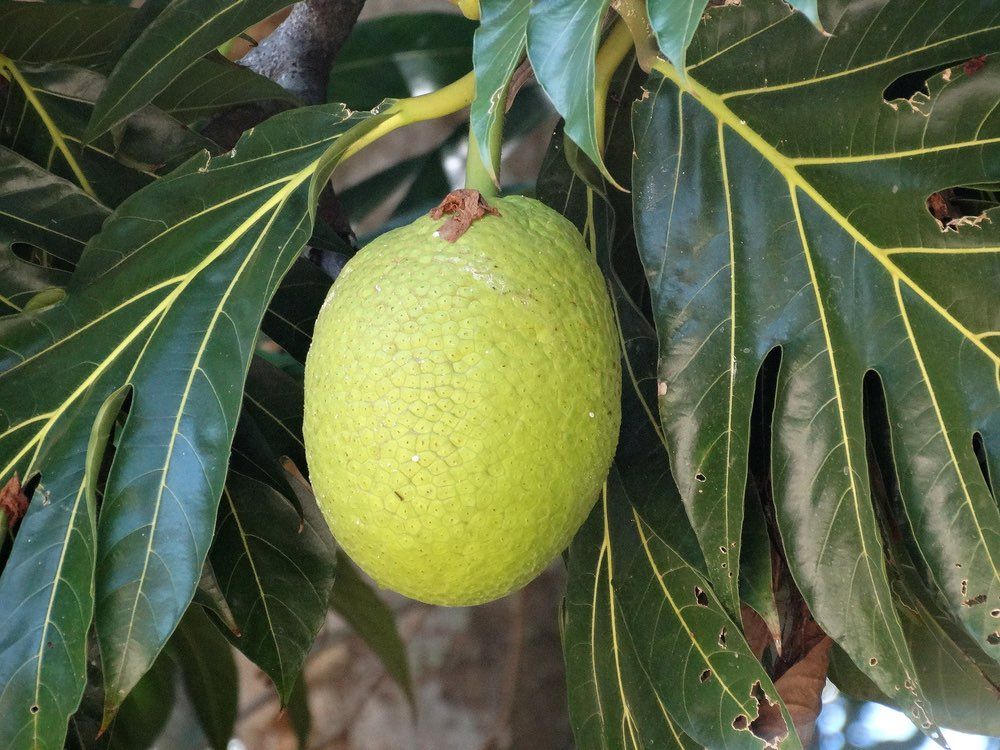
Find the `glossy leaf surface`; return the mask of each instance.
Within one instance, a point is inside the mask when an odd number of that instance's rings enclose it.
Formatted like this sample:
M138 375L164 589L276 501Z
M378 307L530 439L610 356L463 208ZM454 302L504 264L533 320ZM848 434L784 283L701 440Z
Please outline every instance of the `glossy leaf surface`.
M0 458L0 474L42 472L42 488L54 497L76 497L90 428L110 396L127 384L134 387L128 420L121 432L102 503L97 581L97 631L100 638L109 713L113 711L163 647L195 591L212 536L245 374L263 311L281 276L310 234L314 179L336 156L336 137L363 116L349 117L343 107L331 106L300 110L279 116L240 141L232 155L196 158L126 201L87 247L63 301L51 308L0 320L3 354L0 399L4 404ZM57 564L65 544L46 546L36 564ZM10 566L32 554L15 549Z
M660 407L680 488L720 596L734 603L746 465L749 413L756 371L771 348L782 347L772 455L774 503L791 572L818 622L884 691L932 731L917 675L892 600L870 496L862 405L862 378L869 368L879 373L885 390L902 497L916 543L953 616L961 619L983 652L997 653L991 611L1000 596L1000 517L971 447L973 433L982 434L991 466L996 467L1000 422L995 340L998 224L970 219L944 230L927 210L928 196L945 187L996 181L1000 168L995 65L968 76L959 66L929 77L929 94L904 102L883 100L884 90L902 75L1000 47L1000 33L976 3L958 3L944 20L899 1L828 4L830 38L820 36L803 16L763 0L715 14L692 43L686 78L662 63L635 113L636 153L633 178L637 235L650 282L660 345ZM879 33L882 27L905 28L906 34Z

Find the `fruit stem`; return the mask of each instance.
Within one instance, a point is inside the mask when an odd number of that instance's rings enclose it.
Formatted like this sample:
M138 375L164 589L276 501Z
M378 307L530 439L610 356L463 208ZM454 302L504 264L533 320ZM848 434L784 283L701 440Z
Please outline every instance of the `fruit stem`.
M467 160L466 165L466 172L465 187L477 190L487 201L498 196L499 189L489 169L483 160L482 153L470 126ZM497 148L499 148L499 141L500 127L493 128L497 135ZM490 140L494 140L492 132Z
M646 0L617 0L613 5L613 7L628 27L632 36L636 52L637 61L642 70L649 73L659 54L658 47L650 23L646 8Z
M626 22L619 18L596 55L595 68L595 99L597 104L596 121L597 144L603 151L605 142L605 117L607 97L612 77L625 57L633 48L633 36Z
M471 71L458 80L436 91L419 96L400 99L389 105L387 118L348 146L339 161L346 160L383 136L401 127L418 122L435 119L451 114L470 105L474 94L475 84L475 74Z

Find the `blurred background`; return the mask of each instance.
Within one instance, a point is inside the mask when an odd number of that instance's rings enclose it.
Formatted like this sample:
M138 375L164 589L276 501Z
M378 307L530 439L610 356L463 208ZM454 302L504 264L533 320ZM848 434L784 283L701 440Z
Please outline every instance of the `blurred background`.
M308 659L303 677L308 688L309 735L304 747L313 750L570 750L574 745L568 718L558 615L565 579L561 560L525 589L503 600L475 608L430 607L387 593L382 597L395 614L414 687L412 704L379 659L342 619L331 613ZM326 99L369 110L383 97L422 95L454 80L471 69L473 23L461 17L448 0L366 0L359 21L332 65ZM450 190L463 185L466 144L463 114L398 130L338 169L333 181L344 213L360 246L378 234L427 212ZM815 741L821 750L934 748L902 714L879 704L851 700L828 683ZM283 712L273 688L264 674L236 652L240 675L240 712L230 750L294 750L304 719L294 711ZM503 161L505 191L530 193L557 117L534 85L520 91L508 121ZM191 750L208 746L180 690L177 707L155 746ZM1000 750L1000 740L945 732L955 750ZM275 354L278 365L296 367L294 363Z

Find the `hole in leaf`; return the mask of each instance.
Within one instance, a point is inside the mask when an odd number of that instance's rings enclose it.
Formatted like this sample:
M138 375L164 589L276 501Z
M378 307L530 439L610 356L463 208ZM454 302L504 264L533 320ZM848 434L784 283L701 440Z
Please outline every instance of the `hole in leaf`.
M707 593L700 587L695 585L694 590L695 597L698 605L707 607L709 603Z
M987 636L987 642L991 645L996 645L1000 644L1000 630Z
M961 594L963 597L967 595L968 591L968 579L963 579L960 586Z
M1000 206L1000 185L986 185L954 186L938 191L928 196L926 200L927 210L936 221L942 232L959 231L964 227L977 227L984 221L990 221L986 212Z
M699 677L700 683L706 683L710 679L712 675L712 671L709 669L705 669L707 670L702 671Z
M757 715L750 725L750 730L753 735L765 741L765 747L772 748L777 748L788 735L788 726L777 702L772 702L761 686L760 681L756 681L751 689L751 695L757 703Z
M915 109L921 95L926 100L929 94L928 80L938 74L950 68L963 64L966 60L956 60L921 70L904 73L889 84L883 91L883 99L888 103L903 101L910 103ZM916 102L913 97L919 97Z
M989 471L985 444L981 433L977 431L973 434L972 441L972 446L985 481L991 494L996 498L995 490L992 483Z
M699 482L703 482L702 483L706 481L706 477L703 473L699 472L695 475L695 479Z
M993 609L990 613L992 617L996 618L1000 618L1000 609Z
M878 659L875 657L871 657L869 660L869 664L874 667L878 664Z
M963 602L963 606L972 607L986 602L988 596L984 593L981 594L966 600Z
M726 627L722 627L719 634L718 641L719 646L726 649L727 643L727 631Z
M733 728L739 731L744 731L748 729L749 725L748 717L742 714L738 714L734 719L732 723Z
M38 713L40 711L40 707L36 704L30 706L29 711L33 715Z

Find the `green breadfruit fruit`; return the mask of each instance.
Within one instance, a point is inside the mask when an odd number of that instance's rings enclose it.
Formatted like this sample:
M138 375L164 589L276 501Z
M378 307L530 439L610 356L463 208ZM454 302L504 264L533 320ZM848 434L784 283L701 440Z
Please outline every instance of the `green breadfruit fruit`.
M310 476L319 504L339 544L379 584L426 603L465 605L493 600L529 582L566 546L594 504L612 460L619 431L621 377L617 328L603 278L581 235L564 217L534 200L515 196L497 199L482 218L468 213L468 203L445 224L428 216L376 238L347 264L331 290L319 316L306 365L304 431ZM471 194L485 207L477 193L459 190L441 205L454 208Z

